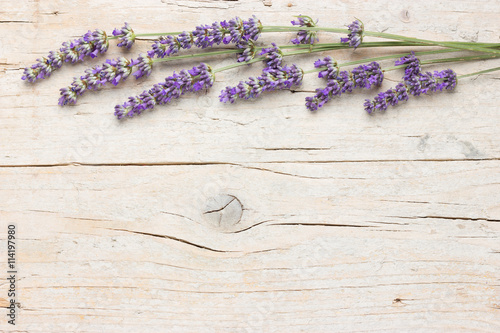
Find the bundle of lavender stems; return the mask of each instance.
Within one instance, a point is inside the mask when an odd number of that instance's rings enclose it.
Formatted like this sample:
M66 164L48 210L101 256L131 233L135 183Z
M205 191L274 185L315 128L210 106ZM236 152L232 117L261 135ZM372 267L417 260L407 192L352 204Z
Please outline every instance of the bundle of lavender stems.
M149 76L158 63L188 58L209 57L216 55L236 55L236 63L215 69L205 62L166 77L163 81L115 106L114 115L119 119L133 117L178 98L186 93L206 91L212 87L217 73L261 61L266 65L259 76L251 77L221 91L219 98L222 103L234 103L241 98L245 100L259 98L264 92L290 89L301 84L306 74L317 73L318 77L326 81L323 87L316 89L315 94L305 98L305 107L311 111L316 111L337 96L351 92L355 89L377 89L382 85L385 72L400 69L404 71L401 81L392 88L377 94L364 102L364 109L369 114L386 109L412 97L455 89L458 81L467 77L500 70L498 67L458 76L453 70L448 68L432 72L422 70L424 65L453 62L483 60L500 57L500 44L490 43L448 42L420 39L392 34L366 31L362 22L357 19L345 28L327 28L317 26L317 22L308 16L299 15L291 22L291 26L263 26L260 20L254 16L246 20L238 18L200 25L192 31L168 33L135 33L128 23L109 34L99 29L85 33L81 38L63 43L58 51L52 51L24 70L22 79L32 83L48 78L65 63L82 62L89 58L94 58L107 52L110 40L118 39L118 47L130 49L139 36L157 36L148 52L139 54L136 58L107 59L101 64L85 70L83 75L74 78L68 87L60 89L59 106L72 105L86 92L100 89L108 84L116 86L132 76L138 79ZM332 55L314 60L312 69L304 70L295 64L285 64L284 58L293 55L304 55L350 48L354 49L367 47L382 48L403 46L413 49L432 46L440 48L432 51L414 51L358 60L339 64ZM279 46L274 43L259 47L257 41L262 33L292 32L297 33L287 45ZM458 57L419 60L419 56L453 52L467 52L472 54ZM318 31L342 35L338 43L319 43ZM216 49L208 52L181 54L177 53L193 48ZM382 68L378 61L394 60L394 66ZM385 39L379 42L363 42L365 36ZM356 66L349 71L340 68Z

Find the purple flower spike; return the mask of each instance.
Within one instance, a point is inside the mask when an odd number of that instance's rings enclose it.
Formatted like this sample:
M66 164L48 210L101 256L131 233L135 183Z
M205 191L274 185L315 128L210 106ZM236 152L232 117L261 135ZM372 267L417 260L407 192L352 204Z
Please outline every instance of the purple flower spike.
M52 72L61 67L63 63L64 59L64 55L60 52L54 51L50 51L49 56L37 59L38 62L30 67L25 68L24 73L22 79L32 83L39 79L43 79L50 76Z
M402 65L407 64L406 68L405 69L405 74L403 78L405 80L409 79L415 75L416 75L420 74L421 70L420 63L419 59L415 56L414 52L412 51L410 55L403 57L398 60L395 61L395 65L398 66Z
M113 34L113 36L119 36L120 43L117 44L118 47L125 47L129 50L131 48L135 41L136 36L133 30L127 22L125 22L125 25L120 29L114 29Z
M414 75L402 83L399 83L394 89L390 89L385 92L380 93L371 101L367 99L364 105L366 111L370 114L376 111L385 111L389 105L393 106L397 105L400 101L407 101L410 95L418 96L422 94L427 94L431 92L442 91L443 89L452 90L456 87L457 81L456 73L452 69L447 69L440 72L435 71L434 74L427 72L425 74L419 73Z
M339 96L346 92L352 92L354 85L347 71L340 71L337 76L333 77L328 77L327 86L323 89L316 89L316 94L312 97L310 96L306 97L306 107L311 111L315 111L331 100L335 96Z
M74 78L73 82L72 83L69 87L60 89L61 93L61 96L58 104L62 106L68 104L75 104L76 102L77 96L78 96L84 93L84 92L87 88L87 82L86 82L80 78Z
M456 85L456 74L450 69L440 72L435 71L433 75L431 72L421 73L420 61L412 51L411 54L401 58L394 63L398 66L406 64L403 80L409 94L416 96L446 89L452 90Z
M316 31L308 30L299 30L296 37L290 41L294 44L314 44L314 42L319 41ZM298 15L296 21L291 21L292 25L296 25L302 27L315 27L318 21L314 22L312 18L308 16L302 15Z
M96 30L88 32L81 37L72 41L64 42L59 50L60 51L50 51L48 56L37 59L38 62L24 69L22 79L32 83L36 82L38 80L48 78L56 70L62 66L63 62L70 62L74 63L79 61L83 61L85 57L95 58L98 54L107 52L109 45L109 40L105 32L99 29Z
M314 64L315 68L318 68L327 67L320 71L317 77L322 78L332 79L336 78L339 72L339 68L337 62L332 57L328 56L323 59L318 59Z
M153 109L157 105L161 105L169 103L173 99L178 98L187 92L195 92L204 89L209 89L213 84L215 80L214 74L211 68L204 62L199 65L194 67L190 70L182 70L179 74L175 73L171 76L166 78L164 82L155 85L150 89L142 92L139 96L129 97L128 101L120 105L115 105L115 116L119 119L136 116L140 114L144 111Z
M154 42L152 48L152 53L148 54L151 58L154 54L157 58L163 58L179 52L181 45L174 36L168 35L170 36L160 36L157 41Z
M369 89L373 86L371 85L380 86L384 78L384 74L380 67L380 66L377 62L373 62L367 65L362 65L352 70L352 80L354 83L354 88L364 88Z
M364 27L363 23L359 20L356 20L349 25L348 24L348 29L350 32L347 38L341 38L341 43L349 43L349 46L354 48L355 50L362 43L363 37Z
M213 39L210 32L212 26L206 25L201 25L196 27L196 28L191 34L184 32L180 35L179 34L178 40L181 44L181 48L189 48L193 42L198 48L205 48L209 47L213 45ZM191 38L188 38L189 35L191 35ZM182 38L181 36L181 35L185 34ZM186 46L189 45L189 47Z
M300 85L303 78L303 70L294 64L287 66L272 68L269 67L264 69L261 76L257 77L251 77L246 81L240 81L236 87L227 87L221 91L219 98L221 102L226 103L228 102L233 103L238 99L243 99L258 98L263 92L268 91L288 89L295 85Z
M448 90L452 90L456 87L457 83L457 78L456 74L453 70L449 69L447 69L440 72L435 71L434 73L434 77L442 80L441 82L437 84L436 89L440 91L444 89Z
M204 49L218 45L222 43L227 44L234 43L239 48L248 49L249 43L258 39L263 27L260 21L254 16L246 21L237 17L227 21L215 22L210 25L198 25L195 30L191 32L183 32L177 36L162 36L153 43L152 50L147 53L149 57L163 58L177 53L182 49L189 49L193 46Z
M153 60L151 57L145 54L140 54L138 59L137 60L138 62L137 64L138 70L132 74L138 79L144 76L148 76L152 73Z
M239 54L238 55L237 62L247 62L253 59L256 53L255 45L254 44L252 40L250 40L245 42L245 47L243 52ZM242 45L244 44L239 44Z
M316 89L316 95L306 97L306 107L311 111L316 111L327 103L335 96L339 96L356 88L362 88L369 89L373 86L378 86L382 83L384 76L379 64L375 62L365 65L361 65L353 69L351 73L344 71L339 71L336 61L329 57L325 57L324 59L320 59L315 62L315 67L323 70L319 72L318 77L327 79L327 86L322 89Z
M371 114L375 111L383 111L387 110L388 105L395 106L401 101L405 101L409 99L408 91L406 87L403 83L399 83L394 89L390 89L385 92L380 93L371 101L366 98L364 105L366 111Z
M77 94L74 88L75 87L70 86L70 87L61 89L61 96L58 104L62 106L68 104L75 104L77 99Z
M84 75L78 78L74 78L73 82L68 87L60 89L61 95L59 101L59 105L75 104L78 96L82 95L89 90L97 90L109 82L110 83L116 86L119 82L126 80L131 74L134 66L138 63L137 60L129 60L123 57L116 59L108 59L105 63L86 70Z
M258 55L266 55L266 59L265 62L268 68L277 68L281 66L283 61L283 54L280 48L275 45L277 44L273 43L272 42L272 47L268 48L263 48L260 54Z
M92 32L90 31L83 36L79 43L78 50L79 55L78 60L82 61L85 57L89 56L94 59L99 53L105 53L109 47L109 43L108 38L105 32L99 29ZM72 56L71 59L74 63Z
M246 21L243 21L243 39L247 41L252 40L257 40L260 35L261 32L263 27L259 19L258 20L254 14L253 16Z

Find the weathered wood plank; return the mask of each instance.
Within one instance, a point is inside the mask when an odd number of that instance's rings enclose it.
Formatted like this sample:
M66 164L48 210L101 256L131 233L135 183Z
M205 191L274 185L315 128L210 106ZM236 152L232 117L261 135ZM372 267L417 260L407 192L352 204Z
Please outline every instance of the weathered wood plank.
M96 331L120 329L154 331L165 324L174 331L214 330L273 331L327 330L335 327L340 330L395 329L405 323L407 330L412 328L496 331L500 325L498 320L500 208L498 198L499 169L497 161L475 161L471 162L355 163L258 164L246 167L216 165L194 166L3 168L0 195L2 221L17 222L21 249L20 318L29 332L75 330ZM203 203L217 193L231 193L242 202L244 213L240 222L222 231L203 218ZM49 317L58 322L38 329L39 322L47 323Z
M5 249L7 224L16 223L18 231L19 293L18 332L298 332L409 331L496 332L500 330L500 202L499 75L494 73L462 81L455 92L417 98L372 118L362 111L363 100L378 91L356 93L340 98L313 115L304 109L304 98L324 83L310 76L295 92L275 92L258 101L219 105L218 91L260 71L258 66L220 73L210 93L191 96L130 121L118 122L112 116L114 105L196 62L186 61L161 66L146 80L126 82L123 86L85 95L75 107L57 107L58 90L89 66L101 63L105 56L82 64L65 66L49 79L32 86L20 80L23 68L64 41L98 27L109 31L126 20L139 32L176 31L217 20L256 15L267 25L287 24L294 14L309 14L325 25L339 27L358 16L369 29L427 38L463 41L498 41L500 7L497 1L434 2L292 1L143 0L120 3L113 1L0 1L0 247ZM498 60L452 65L460 75L500 65ZM387 52L360 49L332 53L340 62ZM287 44L292 34L263 35L261 42ZM126 56L133 56L148 49L149 42L141 39ZM8 306L7 283L0 284L0 307ZM381 90L394 85L402 73L392 71ZM317 56L290 59L309 69ZM231 64L234 57L210 59L214 67ZM113 45L106 57L122 55ZM321 34L322 41L338 39L337 35ZM2 318L0 331L13 331ZM0 263L5 264L5 252L1 250Z

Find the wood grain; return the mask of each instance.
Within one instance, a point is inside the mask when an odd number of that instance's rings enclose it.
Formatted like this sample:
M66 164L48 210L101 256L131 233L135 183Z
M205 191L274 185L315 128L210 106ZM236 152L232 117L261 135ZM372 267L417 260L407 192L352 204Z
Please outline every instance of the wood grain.
M98 27L109 30L128 21L137 32L176 31L217 20L256 15L267 25L287 25L293 15L306 14L319 19L321 24L338 28L358 16L370 30L444 40L498 42L500 5L495 1L432 2L300 1L133 0L123 4L112 1L0 1L0 248L6 249L7 224L15 223L18 231L18 325L8 325L2 310L1 332L355 332L396 331L449 332L500 332L500 112L500 76L496 73L464 79L454 92L416 98L373 117L366 115L361 104L379 90L342 96L314 114L305 110L304 99L323 83L311 76L297 90L271 93L260 100L221 105L217 97L220 90L260 71L259 65L220 73L211 92L190 96L129 121L119 122L112 115L114 106L174 72L196 63L188 60L157 67L150 78L84 95L75 107L57 107L58 90L90 66L103 62L104 56L84 64L66 65L49 79L32 86L20 80L23 68L64 41ZM327 54L335 56L341 62L389 52L383 50L359 49L290 59L309 69L315 59ZM450 64L460 75L500 65L498 59L465 64ZM263 35L260 42L286 44L292 34ZM214 68L235 62L233 56L209 59ZM395 85L402 72L390 72L381 90ZM7 282L0 283L0 307L8 306ZM151 42L141 39L127 57L148 49ZM123 54L113 45L106 58ZM0 263L5 268L6 252L1 250ZM321 33L322 41L338 37ZM448 68L438 64L428 70Z

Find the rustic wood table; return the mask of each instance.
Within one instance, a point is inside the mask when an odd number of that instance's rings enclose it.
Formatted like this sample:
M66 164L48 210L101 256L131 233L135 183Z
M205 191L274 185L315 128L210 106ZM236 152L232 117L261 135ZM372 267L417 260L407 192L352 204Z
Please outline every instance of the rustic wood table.
M37 1L0 0L0 38L0 275L7 279L7 241L9 224L16 227L16 326L8 324L10 281L0 284L1 332L346 332L379 331L500 332L500 73L464 78L454 91L415 98L386 112L370 116L363 110L363 101L392 86L401 78L401 71L389 72L382 88L339 97L314 114L306 110L303 99L324 83L310 74L301 87L267 94L262 99L226 105L217 101L220 90L262 70L260 64L219 73L210 92L189 95L131 120L119 121L113 117L113 107L176 71L196 65L194 59L155 65L152 76L84 95L75 106L58 107L59 90L89 67L124 54L113 40L107 54L84 63L66 66L36 85L21 81L23 69L64 42L98 27L109 31L127 21L138 32L191 30L199 24L255 14L266 25L288 25L294 15L305 14L318 19L321 26L342 27L356 17L364 21L366 29L440 40L499 42L499 1L363 1L235 0ZM395 51L360 48L289 58L309 70L317 58L332 54L340 63ZM434 65L429 70L453 68L461 75L500 65L497 59L464 64ZM261 36L260 44L288 44L294 33L272 33ZM149 49L151 42L142 37L125 56L132 57ZM206 59L215 68L235 63L232 55ZM338 42L337 34L320 33L321 41Z

